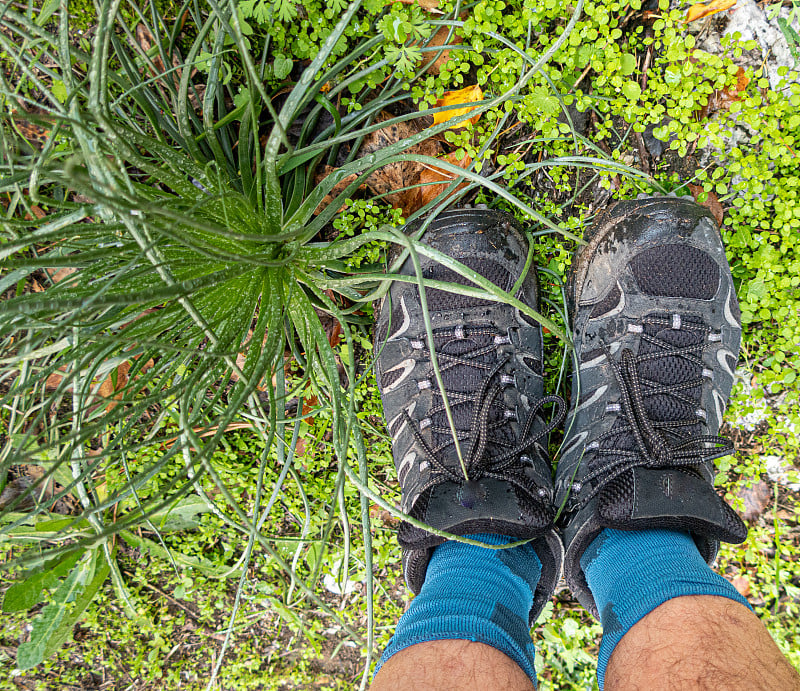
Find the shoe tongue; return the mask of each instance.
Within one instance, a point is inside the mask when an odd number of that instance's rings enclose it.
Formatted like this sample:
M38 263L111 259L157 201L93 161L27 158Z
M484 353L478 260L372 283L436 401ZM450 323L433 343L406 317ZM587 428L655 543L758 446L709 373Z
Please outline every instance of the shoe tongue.
M604 527L628 530L657 529L685 530L708 538L735 543L741 542L746 538L747 528L739 517L715 491L711 483L693 472L677 468L654 468L634 467L616 478L603 488L598 495L597 513L599 521Z

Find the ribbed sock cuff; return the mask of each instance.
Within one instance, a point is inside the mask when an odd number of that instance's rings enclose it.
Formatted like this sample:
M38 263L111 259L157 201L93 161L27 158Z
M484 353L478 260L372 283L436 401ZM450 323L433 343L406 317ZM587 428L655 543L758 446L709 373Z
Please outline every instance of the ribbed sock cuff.
M492 550L456 542L448 542L438 547L432 555L422 589L400 621L376 669L376 673L385 662L396 653L414 644L438 640L470 640L490 645L514 660L535 684L534 649L528 622L534 594L541 572L541 563L532 547L528 545L502 550ZM496 535L469 535L470 538L494 545L508 544L512 539Z
M590 545L581 558L581 564L599 611L603 628L603 635L598 656L597 674L599 687L603 689L605 672L613 650L624 635L633 625L658 606L673 598L689 595L716 595L737 601L749 607L748 603L728 581L712 570L703 559L688 533L665 530L625 531L605 529Z

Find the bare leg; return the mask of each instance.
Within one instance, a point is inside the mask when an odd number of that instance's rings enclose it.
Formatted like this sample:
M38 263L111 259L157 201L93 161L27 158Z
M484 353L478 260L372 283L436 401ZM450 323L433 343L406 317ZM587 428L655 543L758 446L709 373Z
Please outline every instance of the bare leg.
M714 596L684 596L667 601L645 616L625 634L615 648L606 671L605 688L610 691L639 689L653 691L672 689L691 690L759 689L765 691L792 691L800 689L800 677L780 651L757 616L742 605L726 598Z
M467 689L501 691L533 691L534 685L517 664L503 653L486 644L464 640L439 640L413 645L397 653L387 661L376 675L370 691L443 691Z

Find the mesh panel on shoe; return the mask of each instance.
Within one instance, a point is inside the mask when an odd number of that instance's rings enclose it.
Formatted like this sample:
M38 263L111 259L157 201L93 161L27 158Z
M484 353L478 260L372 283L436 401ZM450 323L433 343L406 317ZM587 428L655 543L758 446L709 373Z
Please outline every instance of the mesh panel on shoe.
M720 270L718 266L708 254L696 248L686 245L664 245L645 250L634 257L630 265L638 286L645 294L657 296L703 299L712 299L716 293L719 284Z
M629 517L632 509L634 494L634 478L632 470L624 473L607 485L602 494L601 497L603 515L614 521L623 521Z
M605 314L618 306L621 296L621 292L618 285L616 283L610 292L599 302L594 306L590 316L591 319L599 317Z
M455 309L462 309L492 305L492 301L472 297L441 290L427 288L426 293L429 309L445 311ZM480 258L468 258L461 259L461 262L502 289L509 290L513 285L511 274L500 263ZM469 280L452 270L440 265L426 268L423 272L424 278L455 283L463 285L474 286Z
M543 366L541 361L532 357L528 356L523 356L523 361L526 366L534 372L538 374L543 374Z

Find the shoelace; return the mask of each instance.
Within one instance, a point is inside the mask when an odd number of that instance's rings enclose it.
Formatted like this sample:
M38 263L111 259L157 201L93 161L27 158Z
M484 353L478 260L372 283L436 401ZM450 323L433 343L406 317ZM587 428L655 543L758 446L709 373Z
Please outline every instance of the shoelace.
M634 356L628 348L622 351L620 364L615 363L608 348L603 346L620 390L620 406L626 423L598 437L593 443L597 445L592 451L599 455L612 457L609 462L595 466L591 471L571 484L576 493L598 477L603 479L571 506L571 510L579 510L612 481L627 471L636 467L661 468L697 466L732 453L735 448L730 440L717 435L700 435L684 437L677 430L698 424L698 420L689 418L658 422L650 420L645 410L644 397L662 394L670 395L683 403L694 407L694 402L681 392L704 384L704 379L699 377L673 384L660 384L642 379L636 366L643 361L674 356L685 358L695 365L703 366L702 355L710 330L705 327L690 325L686 327L702 333L703 337L696 345L678 347L648 334L642 334L642 338L657 346L659 351ZM611 447L602 448L602 442L608 438L631 433L635 441L636 450ZM667 324L668 320L658 317L650 317L645 321L656 324ZM672 442L664 435L668 431L675 438Z
M523 426L519 441L514 445L489 433L512 421L504 417L494 422L489 422L493 404L504 388L498 381L498 375L511 358L508 354L492 366L477 359L495 349L496 344L486 346L480 346L456 355L436 350L443 382L448 371L460 364L479 369L486 372L478 391L472 395L443 389L451 406L473 403L469 430L457 430L459 444L469 439L469 449L464 459L468 478L464 477L459 468L449 468L439 457L440 453L455 442L449 427L432 427L432 433L448 436L447 441L432 448L423 437L419 425L403 410L405 420L435 471L420 492L446 481L469 485L484 476L507 481L521 487L519 475L522 465L521 457L525 451L560 425L566 414L566 404L560 396L547 396L540 399L533 405ZM548 403L556 404L557 408L550 423L538 432L533 433L533 426L537 416ZM490 443L496 447L506 447L502 453L489 456L486 452ZM443 404L428 411L430 416L445 411ZM441 392L434 386L432 391L442 398ZM483 335L493 335L485 330L480 330Z

